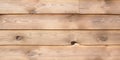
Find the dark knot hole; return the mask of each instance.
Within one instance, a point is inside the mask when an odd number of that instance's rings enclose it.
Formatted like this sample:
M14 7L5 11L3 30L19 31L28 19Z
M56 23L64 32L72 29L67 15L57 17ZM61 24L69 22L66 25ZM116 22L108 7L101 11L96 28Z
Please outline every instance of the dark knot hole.
M71 41L71 45L75 45L77 42L75 41Z
M23 36L16 36L16 40L22 40L23 38Z

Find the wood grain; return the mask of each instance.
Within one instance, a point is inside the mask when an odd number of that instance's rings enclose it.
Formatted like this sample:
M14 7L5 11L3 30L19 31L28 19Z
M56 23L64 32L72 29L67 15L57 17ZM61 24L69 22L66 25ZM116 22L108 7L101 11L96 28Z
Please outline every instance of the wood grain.
M33 14L48 13L59 13L57 14L61 13L59 14L64 13L70 13L85 14L120 14L120 5L119 7L120 0L0 0L0 14L29 14L27 13Z
M66 45L72 45L70 44L74 45L74 43L80 44L83 45L120 45L120 31L53 31L37 30L16 30L18 31L14 30L3 30L1 31L0 32L0 45L46 45L44 46L48 45L52 46L53 45L57 46Z
M33 14L42 13L75 13L79 12L79 7L78 9L79 5L79 0L0 0L0 14L7 14L12 13L10 14L14 13L12 14L21 13L28 13L32 14L35 13Z
M107 47L103 46L89 46L91 47L87 46L82 46L78 47L70 46L0 46L0 60L120 60L120 47L118 46L111 46Z
M0 60L120 60L120 14L120 0L0 0Z
M120 15L0 15L0 29L120 29Z

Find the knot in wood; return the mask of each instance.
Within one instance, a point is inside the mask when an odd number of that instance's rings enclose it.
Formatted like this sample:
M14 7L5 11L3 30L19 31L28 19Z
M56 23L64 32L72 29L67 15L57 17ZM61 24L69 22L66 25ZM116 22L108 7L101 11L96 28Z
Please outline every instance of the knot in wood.
M16 40L18 40L18 41L23 39L25 37L21 36L16 36Z

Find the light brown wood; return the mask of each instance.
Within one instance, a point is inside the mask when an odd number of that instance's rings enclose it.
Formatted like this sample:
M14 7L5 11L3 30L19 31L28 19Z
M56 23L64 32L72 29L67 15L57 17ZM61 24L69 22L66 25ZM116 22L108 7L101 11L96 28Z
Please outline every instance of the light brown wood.
M120 9L120 0L0 0L0 60L120 60Z
M75 13L79 12L79 7L78 9L79 5L79 0L0 0L0 14L7 14L12 13L10 14L14 13L12 14L16 13L14 14L19 13L31 13L29 14L38 13Z
M116 46L111 46L107 47L103 46L95 46L97 47L93 46L82 46L78 47L70 46L0 46L0 60L120 60L120 47L118 46L114 47Z
M48 13L71 13L86 14L120 14L120 5L119 7L120 0L0 0L0 14L19 14L17 13L22 14L28 13L32 14L35 13L33 14Z
M0 45L51 45L49 46L54 45L59 45L57 46L64 45L71 45L71 43L73 41L72 45L73 43L74 45L74 41L77 42L77 44L86 45L120 45L120 31L56 31L52 30L54 31L37 30L1 30L0 33Z
M79 13L84 14L120 14L120 5L119 7L120 3L119 5L120 1L120 0L79 0Z
M120 29L120 15L0 15L0 29Z
M66 31L58 31L60 32L54 31L35 31L37 30L33 31L28 31L30 30L23 31L19 30L21 31L16 31L12 30L10 31L0 31L0 45L69 45L70 44L69 41L71 40L68 40L69 38L70 33Z

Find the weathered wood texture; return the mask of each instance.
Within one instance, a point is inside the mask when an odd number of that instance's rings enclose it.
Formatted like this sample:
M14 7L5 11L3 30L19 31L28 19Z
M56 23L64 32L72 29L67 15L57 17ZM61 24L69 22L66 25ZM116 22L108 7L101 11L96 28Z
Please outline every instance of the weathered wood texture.
M32 31L28 30L24 31L23 29L23 31L19 30L21 31L17 30L19 31L13 30L13 31L8 30L6 31L0 31L0 45L51 45L49 46L54 45L71 45L71 43L72 41L76 41L78 43L76 44L89 45L120 45L120 31L52 31L36 30L30 30ZM73 45L74 43L74 42L72 43Z
M120 0L0 0L0 14L10 14L25 13L33 13L37 14L42 13L72 13L87 14L120 14L120 5L119 7Z
M52 47L48 46L21 46L23 47L19 46L0 46L0 60L120 60L120 47L115 46L107 47L101 46L97 47L96 45L96 47L94 46L90 47L86 46L77 47L63 46L50 46Z
M120 29L120 15L0 15L0 29Z
M120 60L120 14L120 0L0 0L0 60ZM79 15L82 14L84 15Z

